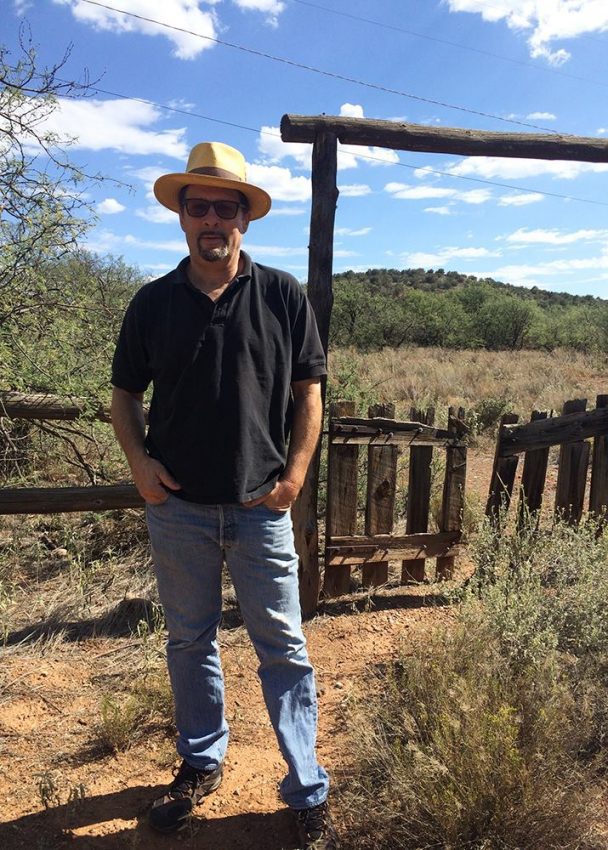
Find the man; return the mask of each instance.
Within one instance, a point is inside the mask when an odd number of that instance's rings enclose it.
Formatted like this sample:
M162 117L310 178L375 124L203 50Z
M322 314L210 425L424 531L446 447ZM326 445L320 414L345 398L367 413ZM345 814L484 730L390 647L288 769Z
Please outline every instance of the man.
M166 793L152 804L150 826L167 834L185 826L194 806L220 785L228 738L217 631L221 613L221 569L225 560L238 597L243 619L260 661L259 674L266 704L288 771L279 788L283 800L295 813L302 847L335 850L337 841L327 809L328 777L315 756L317 706L314 673L307 655L300 617L297 560L289 511L300 491L321 430L320 378L327 372L313 312L297 281L286 273L254 263L239 247L250 221L264 217L272 202L265 191L247 182L243 155L222 143L201 143L192 149L185 173L163 175L153 188L159 202L178 214L190 254L171 272L139 289L125 315L113 363L112 421L140 494L144 497L156 577L168 628L167 658L175 705L178 753L184 759ZM141 400L150 382L153 388L146 436Z

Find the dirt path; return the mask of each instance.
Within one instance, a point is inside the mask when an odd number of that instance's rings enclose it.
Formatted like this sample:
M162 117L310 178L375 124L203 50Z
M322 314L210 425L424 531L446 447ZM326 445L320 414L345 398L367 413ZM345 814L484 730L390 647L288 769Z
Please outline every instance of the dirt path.
M19 654L5 659L0 703L2 735L0 845L3 849L72 847L111 850L130 848L214 847L223 850L292 850L296 845L291 819L277 796L276 787L283 774L283 765L263 704L256 673L255 659L242 626L222 632L222 650L227 686L227 714L232 732L223 785L201 808L190 832L178 838L156 837L145 824L145 808L170 775L172 744L158 734L117 756L100 756L94 745L100 698L112 677L125 674L133 648L130 640L91 640L72 646L49 647L38 657ZM430 604L419 590L392 589L370 600L329 603L325 613L306 625L310 652L317 670L320 705L319 757L331 772L342 764L345 733L344 705L368 668L390 657L401 642L407 644L422 640L429 629L452 615L449 608ZM46 776L49 808L45 810L39 786ZM69 801L70 792L75 795L84 787L85 799Z

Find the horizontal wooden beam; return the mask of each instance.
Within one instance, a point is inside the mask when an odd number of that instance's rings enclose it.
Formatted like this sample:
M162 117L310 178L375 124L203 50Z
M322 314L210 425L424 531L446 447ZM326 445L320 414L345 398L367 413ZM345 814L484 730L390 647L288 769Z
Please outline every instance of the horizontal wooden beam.
M520 425L504 425L501 435L499 453L499 457L509 457L526 451L547 448L555 445L574 443L588 438L608 435L608 407L585 412L573 413Z
M608 162L608 140L599 138L557 134L543 134L509 133L445 127L435 127L399 122L325 115L309 116L286 114L281 121L281 137L284 142L314 142L317 133L331 131L335 133L342 144L374 146L402 150L470 156L488 156L596 162Z
M456 554L461 532L444 532L442 533L422 533L400 536L385 534L366 536L333 536L329 538L326 547L326 566L351 565L379 562L390 560L414 560L431 557L443 557Z
M97 403L92 404L82 399L67 399L48 394L27 394L15 392L0 392L0 415L10 418L72 421L78 419L86 413L96 419L106 422L111 422L110 408Z
M390 444L442 447L464 445L462 441L458 440L450 431L439 429L416 422L405 422L382 418L372 418L343 417L330 420L329 439L332 444L347 445L392 445ZM466 426L462 426L466 433Z
M0 514L38 514L87 511L98 511L137 507L142 507L145 503L133 485L112 485L110 486L74 487L64 488L30 488L0 489Z

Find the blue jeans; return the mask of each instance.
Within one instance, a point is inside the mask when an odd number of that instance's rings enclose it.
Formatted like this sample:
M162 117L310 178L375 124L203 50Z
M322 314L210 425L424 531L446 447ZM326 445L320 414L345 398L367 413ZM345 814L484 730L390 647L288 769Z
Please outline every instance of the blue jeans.
M328 776L315 757L317 702L313 668L309 662L301 622L298 585L298 566L290 514L273 511L262 505L250 509L235 505L199 505L171 496L162 505L147 505L147 520L160 599L164 609L168 630L167 659L175 703L179 753L191 766L209 771L223 762L228 742L228 727L224 712L224 685L216 635L221 616L221 572L224 559L231 576L247 631L260 661L258 671L267 708L288 772L279 787L285 804L299 810L324 802L328 791Z

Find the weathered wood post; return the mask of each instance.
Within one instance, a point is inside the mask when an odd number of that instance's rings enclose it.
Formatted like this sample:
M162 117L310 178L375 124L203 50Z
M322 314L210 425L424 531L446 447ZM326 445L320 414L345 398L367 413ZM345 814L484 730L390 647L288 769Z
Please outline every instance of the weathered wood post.
M333 247L335 212L338 194L337 183L337 138L335 133L328 131L320 131L315 138L312 157L312 198L309 253L308 296L316 316L322 343L326 354L328 350L329 328L333 298L332 282L333 262ZM321 445L319 445L310 466L302 492L293 509L293 515L296 549L300 558L300 597L303 616L311 616L316 611L320 587L317 514L318 506L318 485ZM325 380L323 386L323 402L325 407Z
M370 446L368 448L368 462L365 534L371 536L382 533L391 533L393 529L397 471L397 461L398 449L397 445L381 446ZM362 583L364 587L380 586L388 581L389 561L362 565ZM370 405L367 413L370 418L378 417L395 418L395 403Z
M573 525L578 524L582 516L586 481L590 450L590 445L585 439L560 446L559 464L556 490L555 511L557 517ZM574 399L565 402L562 411L562 415L572 414L586 411L587 399Z
M605 523L608 513L608 435L599 435L594 438L592 468L590 487L589 512L598 520L601 528ZM597 395L596 404L596 409L603 409L608 408L608 395Z

